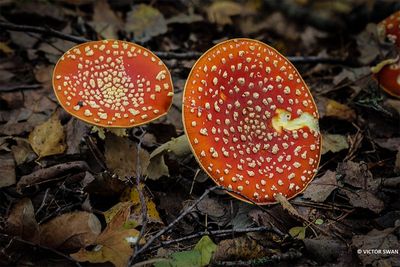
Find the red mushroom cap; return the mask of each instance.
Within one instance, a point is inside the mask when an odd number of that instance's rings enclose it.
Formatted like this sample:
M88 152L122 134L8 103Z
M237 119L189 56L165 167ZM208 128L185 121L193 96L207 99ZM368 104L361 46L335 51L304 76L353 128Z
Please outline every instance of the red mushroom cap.
M303 191L315 175L320 161L321 138L318 126L318 114L316 106L307 86L293 65L273 48L259 41L244 38L229 40L218 44L203 54L193 67L185 86L183 100L183 123L192 149L201 166L216 183L236 191L259 204L270 204L276 202L274 196L279 193L290 199ZM243 200L238 194L231 195Z
M400 48L400 10L399 10L388 17L384 20L379 23L378 26L378 33L387 38L398 47Z
M62 107L70 114L88 123L98 126L127 128L143 124L158 118L166 113L171 105L173 93L173 86L170 74L164 63L148 49L133 43L114 40L104 40L89 42L73 47L62 56L56 65L53 74L53 87L57 98Z
M377 80L381 88L389 94L395 97L400 98L400 60L397 60L397 62L390 64L384 65L380 70L379 68L379 72L374 74L375 79Z

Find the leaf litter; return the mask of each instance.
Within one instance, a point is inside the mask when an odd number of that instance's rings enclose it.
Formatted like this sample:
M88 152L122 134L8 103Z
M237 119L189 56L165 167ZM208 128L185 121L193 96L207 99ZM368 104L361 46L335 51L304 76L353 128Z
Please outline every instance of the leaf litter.
M2 31L0 42L0 247L7 255L0 254L0 265L15 264L20 259L32 265L61 261L65 265L78 261L87 264L108 262L115 266L126 266L130 259L143 245L177 218L183 212L186 216L151 243L149 249L141 252L135 261L150 261L156 266L205 266L209 264L283 264L290 259L291 266L319 265L346 266L362 265L381 266L398 266L398 254L357 254L357 250L398 249L398 196L400 165L400 101L385 94L371 75L371 68L396 57L399 53L376 32L376 23L395 10L396 1L387 1L377 9L377 1L327 1L320 3L313 1L212 1L205 3L176 1L132 4L125 1L85 1L67 0L53 3L4 1L0 13L2 19L35 26L45 25L61 32L91 39L112 38L138 42L155 51L186 54L203 52L219 41L239 36L255 38L272 45L285 55L330 57L343 63L323 63L295 64L315 96L320 114L320 126L324 139L321 165L316 177L305 191L293 200L279 199L280 204L262 208L236 200L221 190L211 192L190 212L184 213L213 184L199 168L191 152L184 134L181 117L182 89L195 57L165 60L172 73L176 92L171 113L155 122L133 129L122 129L117 131L97 130L61 111L52 92L51 77L54 64L62 53L73 46L74 42L36 33ZM141 203L136 183L138 174L145 202ZM264 231L251 233L246 230L264 226ZM148 210L143 222L142 204ZM37 254L29 253L34 246ZM13 237L13 245L6 247Z

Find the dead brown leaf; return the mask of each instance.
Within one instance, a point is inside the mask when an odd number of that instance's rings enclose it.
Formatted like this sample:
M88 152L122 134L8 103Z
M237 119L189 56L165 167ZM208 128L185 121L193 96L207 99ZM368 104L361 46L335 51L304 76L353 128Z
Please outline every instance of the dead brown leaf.
M118 39L118 31L122 29L123 23L122 19L112 10L110 6L106 0L99 0L95 1L93 14L93 18L90 24L98 34L100 34L103 38L108 39Z
M9 216L7 219L7 226L6 230L7 234L13 236L17 236L21 237L21 239L33 242L35 243L39 241L39 226L35 218L35 214L33 206L31 200L28 198L23 198L16 203L13 207Z
M29 136L29 141L34 151L40 158L51 155L60 154L64 152L66 148L64 132L63 126L61 124L58 118L57 114L53 114L46 122L40 125L36 126Z
M16 182L15 164L14 159L12 153L8 153L6 154L0 154L0 188L6 187L15 184Z
M365 235L355 235L352 239L352 246L356 249L361 251L358 256L364 266L397 266L399 262L399 256L397 251L397 253L394 251L400 247L399 241L395 233L395 232L398 227L393 228L388 228L381 231L374 229ZM387 253L383 253L383 249L387 251ZM380 251L380 253L374 253L374 251Z
M368 209L378 214L379 213L384 209L384 202L376 197L375 195L370 192L363 190L352 191L346 190L341 190L341 192L345 194L349 199L349 203L355 207Z
M105 146L105 155L107 167L111 170L118 175L121 180L125 180L127 177L136 176L137 168L138 153L138 149L137 144L132 141L128 139L123 137L119 137L112 134L106 135ZM139 162L140 172L142 176L145 173L149 164L149 155L147 151L141 148L140 147L139 154Z
M328 170L323 176L317 179L314 179L309 185L304 192L304 198L308 198L316 202L324 202L327 198L332 192L334 190L338 187L337 182L336 176L336 172L335 172Z
M91 213L80 211L76 211L60 215L40 226L40 244L60 250L70 251L82 248L94 243L94 242L101 231L101 223L95 215Z
M15 161L17 165L20 165L28 161L34 160L37 156L36 155L33 151L28 140L24 138L20 138L16 137L12 139L16 142L16 145L12 145L11 148Z

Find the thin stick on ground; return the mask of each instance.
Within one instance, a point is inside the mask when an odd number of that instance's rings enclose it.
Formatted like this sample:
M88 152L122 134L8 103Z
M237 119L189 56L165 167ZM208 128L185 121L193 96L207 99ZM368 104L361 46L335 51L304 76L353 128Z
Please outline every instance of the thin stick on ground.
M45 36L50 36L69 41L76 43L83 43L88 42L92 40L86 38L60 32L49 27L44 27L24 25L20 25L4 21L0 21L0 29L8 30L11 31L28 32L41 34ZM354 65L354 64L345 60L340 59L336 58L321 57L315 56L287 56L288 60L295 64L318 64L316 63L326 64ZM199 58L203 53L194 51L184 52L167 52L155 51L154 54L161 58L166 59L195 59Z
M148 251L153 251L161 247L163 247L178 243L189 240L204 236L204 235L217 236L223 236L237 234L256 232L261 232L270 231L272 227L266 226L260 226L262 227L242 228L235 229L217 230L203 231L199 232L176 239L165 241L161 241L160 244L154 246L149 248Z
M137 256L148 249L152 243L164 234L166 233L181 220L195 208L209 193L217 189L223 189L223 188L219 186L215 186L213 187L205 190L205 191L202 196L201 196L189 207L184 211L173 221L167 226L160 231L149 239L140 249L136 249L133 256L132 257L129 265L132 265Z

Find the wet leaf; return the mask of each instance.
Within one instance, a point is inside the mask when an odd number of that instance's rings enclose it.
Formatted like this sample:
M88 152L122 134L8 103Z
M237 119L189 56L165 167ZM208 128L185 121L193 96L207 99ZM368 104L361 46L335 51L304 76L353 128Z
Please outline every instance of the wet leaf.
M64 141L65 137L64 134L64 130L56 114L53 114L46 122L38 126L36 126L29 136L29 141L34 151L40 158L51 155L60 154L64 152L66 148Z
M323 134L322 151L320 153L325 154L330 151L330 152L335 153L349 148L349 147L346 136L337 134Z
M94 214L81 211L76 211L60 215L40 226L40 243L42 245L60 250L70 250L82 248L92 244L100 233L101 231L101 223Z
M119 176L120 179L124 180L128 177L135 177L137 174L137 170L142 175L145 173L149 164L149 153L140 147L138 158L138 149L137 144L130 140L126 138L116 136L112 134L106 135L105 146L105 155L107 167ZM140 160L138 165L137 160ZM140 171L136 168L139 167Z
M153 37L163 34L167 32L167 28L165 19L162 13L158 10L148 5L141 4L139 5L135 5L131 11L127 13L126 25L125 26L125 31L129 32L133 32L135 40L139 42L144 42L148 41Z

